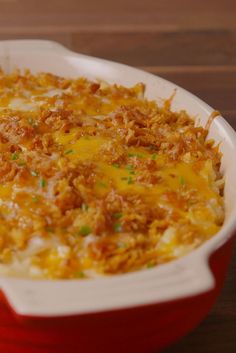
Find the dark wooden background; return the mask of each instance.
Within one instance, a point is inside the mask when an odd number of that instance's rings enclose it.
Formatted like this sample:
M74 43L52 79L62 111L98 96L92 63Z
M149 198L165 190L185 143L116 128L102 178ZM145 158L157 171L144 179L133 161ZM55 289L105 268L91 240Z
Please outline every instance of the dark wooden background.
M79 1L73 0L40 0L0 0L0 39L35 38L55 40L76 51L117 61L139 67L168 79L189 90L200 97L222 113L232 126L236 129L236 0L85 0ZM223 292L209 317L192 333L177 344L166 350L166 353L236 353L236 256L234 256Z

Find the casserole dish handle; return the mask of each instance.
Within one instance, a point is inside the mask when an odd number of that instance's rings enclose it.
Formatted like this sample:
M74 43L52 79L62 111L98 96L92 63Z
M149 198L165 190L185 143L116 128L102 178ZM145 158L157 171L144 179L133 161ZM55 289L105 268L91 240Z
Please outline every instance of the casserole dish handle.
M128 308L148 304L153 304L162 303L187 297L198 295L213 289L215 285L215 280L207 260L199 256L186 257L169 264L150 269L128 274L109 277L96 278L91 280L29 280L10 278L0 278L0 287L10 305L17 313L25 316L38 317L49 317L74 315Z

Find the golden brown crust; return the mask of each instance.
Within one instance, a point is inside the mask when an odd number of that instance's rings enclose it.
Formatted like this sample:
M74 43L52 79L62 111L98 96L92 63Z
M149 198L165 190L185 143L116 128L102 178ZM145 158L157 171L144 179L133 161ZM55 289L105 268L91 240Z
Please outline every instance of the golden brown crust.
M213 141L207 141L207 128L198 127L185 111L172 112L170 108L173 97L161 107L143 97L145 85L139 84L131 88L99 82L91 82L83 78L72 80L44 73L33 76L28 70L24 75L18 72L9 75L0 72L0 261L0 270L16 275L19 269L19 275L38 277L59 278L89 277L95 273L108 274L127 272L165 262L183 255L215 234L221 225L224 217L222 194L223 183L219 169L221 156Z

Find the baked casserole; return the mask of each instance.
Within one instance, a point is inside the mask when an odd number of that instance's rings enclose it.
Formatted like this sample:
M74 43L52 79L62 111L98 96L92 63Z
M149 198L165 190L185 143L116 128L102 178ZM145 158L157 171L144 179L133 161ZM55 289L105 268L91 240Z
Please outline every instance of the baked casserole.
M219 231L224 221L223 180L220 170L221 155L213 140L207 139L208 128L199 127L185 111L175 112L171 111L171 100L164 102L163 106L146 99L144 94L145 86L140 83L131 88L99 82L93 82L83 78L69 79L46 73L32 75L28 70L24 73L17 71L11 74L0 73L0 274L34 278L67 279L84 278L121 273L152 267L182 256L199 246Z

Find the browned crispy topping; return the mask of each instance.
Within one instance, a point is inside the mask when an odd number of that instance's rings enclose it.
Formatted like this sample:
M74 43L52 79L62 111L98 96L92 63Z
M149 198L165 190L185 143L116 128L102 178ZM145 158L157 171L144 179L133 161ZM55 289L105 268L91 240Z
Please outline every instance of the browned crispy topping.
M216 233L222 224L224 216L222 195L223 183L219 169L221 156L213 141L206 140L208 130L197 126L185 111L171 112L171 99L162 107L144 98L144 84L138 84L131 88L99 82L92 82L82 78L72 80L44 73L33 76L28 70L25 74L17 72L7 75L0 73L0 273L41 278L61 278L90 277L96 274L115 274L153 266L183 255L201 244Z

